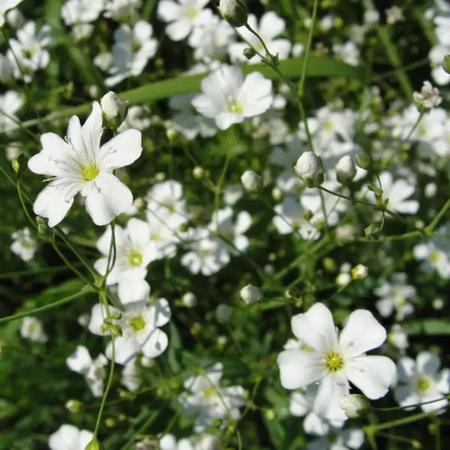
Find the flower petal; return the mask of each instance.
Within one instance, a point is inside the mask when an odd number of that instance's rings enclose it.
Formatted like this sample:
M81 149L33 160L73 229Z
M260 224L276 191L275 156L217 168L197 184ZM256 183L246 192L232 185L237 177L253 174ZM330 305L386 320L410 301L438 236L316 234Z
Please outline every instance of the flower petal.
M168 345L168 337L163 331L158 328L156 328L150 335L148 339L145 343L142 348L144 355L150 358L154 358L158 356L164 352Z
M320 357L314 353L306 352L296 349L289 349L280 353L277 359L278 366L279 366L281 382L282 386L287 389L295 389L304 388L310 384L320 379L323 374L323 370L321 367Z
M361 390L364 395L370 399L377 399L383 397L387 392L396 375L396 367L392 360L384 356L361 356L349 362L346 372L348 378L357 388Z
M94 151L100 148L100 142L103 129L102 126L102 111L99 102L94 102L92 107L92 111L81 128L81 135L85 144L85 148L91 150L89 151Z
M40 138L42 149L39 153L31 157L28 162L28 167L33 173L51 176L55 176L59 173L60 169L57 164L57 160L62 158L65 152L70 152L70 146L62 139L54 133L44 133Z
M105 173L96 178L92 185L86 194L86 209L95 224L101 226L109 224L116 216L129 210L132 206L133 199L131 191L117 178L113 174Z
M48 219L48 226L53 227L59 224L63 220L73 203L73 199L78 191L74 189L72 191L68 196L66 193L67 189L61 188L49 183L38 195L34 203L33 208L34 213L37 215Z
M355 356L360 355L370 350L378 347L382 345L386 339L386 331L382 325L378 322L370 311L361 309L351 313L344 328L341 333L340 338L340 343L342 347L348 355Z
M134 129L129 129L122 132L101 146L101 159L102 157L101 166L107 169L114 169L130 165L140 157L142 152L142 140L141 131Z
M337 342L337 334L332 315L329 309L323 303L316 303L305 313L299 314L292 317L291 325L294 335L301 341L310 347L318 351L326 351L333 347L335 347Z

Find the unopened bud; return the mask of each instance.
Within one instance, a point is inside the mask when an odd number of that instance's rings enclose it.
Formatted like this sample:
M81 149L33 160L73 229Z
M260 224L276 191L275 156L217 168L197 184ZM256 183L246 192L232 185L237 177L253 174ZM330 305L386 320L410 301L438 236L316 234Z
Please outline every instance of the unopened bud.
M446 73L450 74L450 55L446 55L444 58L443 65L443 69L444 69Z
M100 444L97 438L94 436L93 438L88 444L85 448L85 450L99 450L101 449Z
M358 279L362 279L366 277L368 273L368 267L362 264L359 264L352 268L351 272L352 278L356 280Z
M336 176L338 181L343 185L347 185L351 183L356 175L356 166L354 161L352 157L348 155L346 155L339 159L336 165Z
M110 91L101 98L100 102L104 118L107 123L111 125L112 128L117 128L118 125L125 119L128 105L126 101L122 100L118 95L111 91Z
M186 308L191 308L195 306L197 302L197 299L195 295L191 292L186 292L182 297L181 301L182 301L183 306L188 307Z
M261 290L257 287L251 284L248 284L240 290L240 295L245 304L252 304L257 302L261 300L262 298L262 294Z
M220 12L223 18L229 22L233 27L239 27L243 26L247 23L248 15L248 9L245 0L220 0L219 7Z
M298 177L309 187L317 187L321 185L324 180L324 174L322 162L320 158L311 151L308 151L303 153L298 159L294 169Z
M358 394L352 394L343 397L340 401L340 405L344 412L348 418L356 418L361 416L370 406L368 399L362 395Z
M261 188L262 184L262 177L258 174L255 172L251 170L247 170L242 174L241 178L241 182L244 188L247 192L256 192Z
M73 414L77 414L81 412L83 407L82 401L71 399L67 401L65 405L67 410L71 413Z
M198 180L202 179L205 175L205 171L202 167L198 166L196 166L193 170L193 174L194 178Z

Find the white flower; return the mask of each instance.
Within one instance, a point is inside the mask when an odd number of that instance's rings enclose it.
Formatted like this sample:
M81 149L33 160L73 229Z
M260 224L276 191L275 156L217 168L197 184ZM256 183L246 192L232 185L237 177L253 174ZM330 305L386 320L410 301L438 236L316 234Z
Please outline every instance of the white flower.
M425 270L436 270L443 279L450 279L450 241L448 238L448 225L439 229L427 242L421 243L415 246L413 251L415 259L423 261L423 263Z
M151 229L148 223L132 217L128 222L125 229L119 226L115 226L116 258L115 263L107 278L107 285L118 285L118 292L120 300L123 304L127 304L145 301L150 291L150 287L145 278L147 274L147 267L150 262L156 259L154 248L151 242ZM97 248L103 256L95 264L95 268L100 274L105 275L107 268L112 235L109 227L97 242Z
M121 376L121 383L131 392L136 392L139 388L141 384L141 379L139 376L139 368L137 364L136 359L133 359L132 361L125 365L122 371Z
M21 0L1 0L0 3L0 28L4 25L5 21L5 15L7 11L14 8L23 1Z
M170 308L166 299L162 298L149 304L143 305L130 306L124 311L120 313L116 308L109 307L110 314L115 314L120 315L120 319L110 319L112 323L122 331L122 335L114 337L115 355L115 362L125 365L129 363L141 352L148 358L155 358L164 352L168 344L168 337L160 328L169 322L171 314ZM108 328L103 324L106 318L104 309L102 305L98 304L93 307L89 326L89 330L93 333L99 335L108 335ZM110 343L106 350L106 355L110 360L112 357L112 343Z
M298 314L292 318L291 325L295 336L309 347L309 352L298 349L287 349L278 356L278 364L280 369L281 383L286 389L295 389L304 388L313 383L319 382L319 388L314 407L317 413L330 420L345 420L346 416L339 404L340 399L350 392L350 381L369 399L378 399L386 394L395 375L395 364L386 356L366 356L366 352L382 345L386 339L386 330L380 325L369 311L360 309L351 313L339 337L336 330L331 313L327 307L321 303L316 303L306 313Z
M189 140L194 140L199 135L202 137L213 137L217 132L217 128L213 119L208 118L198 115L195 111L192 105L192 101L194 95L189 94L187 95L183 95L171 97L169 101L169 107L176 111L176 112L170 121L176 131L180 133Z
M198 434L193 436L189 438L184 438L177 441L176 437L171 434L166 434L162 436L159 442L159 446L160 450L219 450L220 443L217 437L213 435L207 434Z
M244 78L241 69L238 67L223 65L217 70L203 79L201 85L203 93L195 97L192 102L197 111L207 117L214 118L219 129L226 129L234 124L243 122L247 118L257 116L268 110L272 103L272 82L257 72L252 72Z
M94 21L98 18L104 7L104 0L67 0L61 8L61 15L66 25L83 24L89 23Z
M66 364L71 370L84 376L86 382L94 397L102 397L104 387L104 380L106 373L104 368L107 363L107 360L103 354L100 354L93 360L87 348L79 344L71 355L66 360Z
M116 30L114 34L114 44L112 50L112 65L109 70L111 76L105 80L106 86L112 86L131 76L136 76L142 73L150 58L155 55L157 47L157 41L152 37L153 33L152 25L140 19L131 29L128 25L123 25Z
M450 392L450 372L447 368L439 372L441 362L438 356L432 353L425 351L418 354L416 361L408 357L402 358L398 365L398 385L395 390L395 397L401 406L413 405L434 400L440 400L435 402L421 405L421 409L425 412L436 411L447 407L448 399L441 399Z
M403 14L403 11L399 6L395 5L391 6L393 7L387 8L385 9L386 19L386 23L390 25L394 25L395 23L400 22L405 20L405 18Z
M426 112L440 105L442 98L439 89L435 87L433 87L429 81L425 81L422 87L420 92L413 92L413 98L415 103L417 107L420 112Z
M212 238L209 230L205 228L200 228L196 229L191 229L186 237L189 238L187 246L188 251L181 257L181 264L189 270L193 274L201 273L202 275L209 276L217 272L229 263L230 259L230 255L229 248L216 238Z
M50 42L50 27L44 26L38 33L36 30L36 24L29 20L21 29L17 31L17 39L9 39L10 50L6 53L8 58L13 67L15 78L23 78L26 83L30 82L32 78L32 74L38 70L46 67L50 60L50 56L48 52L45 48Z
M333 49L334 53L343 61L350 65L354 65L354 66L358 65L360 52L359 48L356 43L357 42L352 41L348 41L343 44L334 44Z
M184 383L184 387L188 391L181 399L181 404L185 409L187 414L196 416L196 429L200 431L209 425L213 420L218 419L226 420L228 418L237 420L240 416L239 408L245 404L245 390L240 386L221 387L220 383L223 373L223 364L217 363L206 370L204 374L188 378Z
M25 317L22 321L20 329L20 333L23 338L35 342L43 343L47 342L48 338L45 332L41 321L34 317Z
M388 342L390 343L403 353L407 349L409 345L407 332L398 324L394 324L391 328L388 334Z
M19 122L16 116L16 112L23 106L23 98L15 91L10 90L0 96L0 132L11 130L18 127L17 122Z
M276 37L285 32L285 21L272 11L263 14L258 24L256 18L253 14L249 14L248 21L249 25L260 35L268 48L271 54L278 55L279 59L285 59L289 57L292 45L289 40ZM229 48L230 57L233 62L243 62L258 63L262 59L257 55L253 56L249 61L243 54L244 49L249 47L247 43L232 43ZM237 30L248 43L260 53L265 56L265 50L260 40L244 26L237 28Z
M105 11L104 16L115 20L121 22L126 22L133 23L137 15L137 9L141 6L142 2L141 0L108 0L105 6Z
M320 234L316 227L305 218L306 211L299 202L293 196L287 196L281 204L276 205L274 209L277 214L273 217L272 221L279 234L289 234L297 231L301 235L303 239L311 240L315 240L319 238Z
M387 207L391 210L399 213L408 214L416 214L419 208L419 202L415 200L411 200L410 197L414 194L415 190L413 183L403 179L398 179L394 181L392 174L390 172L384 171L379 176L383 193L383 199L388 199L389 201ZM368 199L373 202L375 201L375 196L372 192L368 192L367 195Z
M189 45L195 49L194 54L196 60L208 63L221 59L226 53L228 48L234 37L234 31L226 21L220 19L216 16L212 16L208 21L194 28L193 32L189 35Z
M327 434L331 425L336 428L343 426L344 421L334 421L332 424L324 418L317 414L314 409L315 400L317 395L318 389L318 385L309 385L305 391L295 391L290 395L289 410L292 415L298 417L304 417L303 424L303 429L307 434L323 435Z
M30 228L26 227L21 230L16 231L12 235L14 242L12 243L10 248L12 252L20 257L25 262L29 261L33 258L35 253L37 249L37 242L31 233Z
M402 273L398 273L393 275L391 283L385 281L380 286L375 289L375 294L381 299L375 304L380 314L384 317L388 317L395 311L397 320L403 320L406 316L411 314L414 312L414 308L413 304L416 298L416 290L413 286L406 284L406 274Z
M125 131L125 130L133 128L140 130L144 130L150 126L151 122L150 118L148 116L149 109L141 106L135 105L128 108L127 112L127 116L118 129L119 132Z
M219 233L222 238L224 238L231 254L236 254L238 249L240 251L245 251L249 244L248 238L243 234L250 228L252 221L251 217L248 212L244 211L239 212L234 222L233 218L234 216L232 207L226 207L214 212L209 225L209 229L212 231L213 235Z
M48 443L51 450L84 450L94 436L92 432L85 430L80 430L74 426L68 424L64 424L59 427L57 431L50 435Z
M77 116L72 116L69 122L66 141L53 133L46 133L41 136L42 151L29 160L28 167L32 172L50 177L49 183L39 194L34 203L33 209L35 214L49 219L49 226L53 227L62 221L73 204L75 195L79 193L85 198L87 211L96 225L105 225L111 222L115 217L131 208L133 199L131 191L113 174L113 170L132 164L142 154L141 133L133 129L120 133L104 144L100 145L102 130L102 112L99 104L95 101L92 111L82 127Z
M370 406L370 404L366 397L359 394L351 394L341 398L340 405L343 410L348 418L356 418L361 416Z
M350 428L349 429L339 430L330 430L329 434L313 441L307 444L307 450L351 450L360 448L364 442L364 432L358 429Z
M166 32L171 39L175 41L180 41L187 37L195 27L209 21L211 17L211 11L204 9L209 0L180 0L176 1L168 0L163 0L158 3L157 15L159 19L167 23Z

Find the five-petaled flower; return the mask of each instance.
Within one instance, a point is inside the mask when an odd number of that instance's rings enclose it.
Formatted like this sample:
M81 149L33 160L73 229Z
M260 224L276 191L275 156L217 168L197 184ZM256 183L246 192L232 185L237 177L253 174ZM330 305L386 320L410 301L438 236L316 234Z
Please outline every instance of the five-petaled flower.
M53 133L46 133L41 136L42 150L28 161L28 166L31 171L48 177L49 183L39 194L34 203L34 214L47 218L50 227L54 227L62 221L73 204L75 196L79 193L85 199L87 211L96 225L105 225L111 222L115 217L131 208L133 199L132 192L114 174L114 170L131 164L139 158L142 151L141 132L135 129L129 129L117 135L101 146L102 129L102 111L98 102L94 102L92 111L82 127L77 116L72 116L69 121L66 141Z

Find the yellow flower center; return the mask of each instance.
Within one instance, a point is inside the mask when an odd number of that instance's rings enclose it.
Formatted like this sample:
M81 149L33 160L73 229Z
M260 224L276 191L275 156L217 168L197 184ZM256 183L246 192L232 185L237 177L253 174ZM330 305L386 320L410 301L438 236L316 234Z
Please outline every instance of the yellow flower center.
M141 253L139 251L135 250L131 250L128 255L128 262L130 266L134 267L138 267L142 265L143 261L143 257Z
M130 317L129 323L130 327L136 332L138 332L144 329L146 325L146 321L145 320L141 315L138 315L131 318Z
M237 113L242 113L243 111L243 104L236 99L232 98L231 97L228 101L228 109L230 112Z
M330 372L336 372L342 369L344 365L344 360L341 354L337 352L328 352L325 358L325 363L326 369Z
M431 384L427 377L420 377L417 381L416 386L418 391L423 393L427 391L430 388Z
M82 173L84 180L89 181L93 180L97 176L99 172L99 168L95 165L90 165L82 167Z
M217 392L215 387L213 386L207 387L209 388L204 389L203 393L205 398L210 399L211 399L217 396Z
M440 257L440 255L439 251L435 250L430 254L429 259L431 263L437 263Z
M197 18L197 17L199 13L198 9L194 6L190 6L187 10L186 13L186 17L190 20L192 21Z

